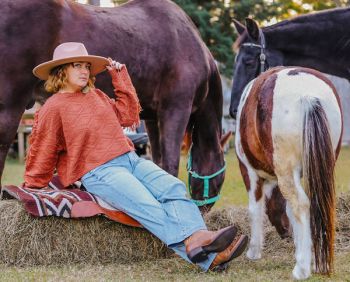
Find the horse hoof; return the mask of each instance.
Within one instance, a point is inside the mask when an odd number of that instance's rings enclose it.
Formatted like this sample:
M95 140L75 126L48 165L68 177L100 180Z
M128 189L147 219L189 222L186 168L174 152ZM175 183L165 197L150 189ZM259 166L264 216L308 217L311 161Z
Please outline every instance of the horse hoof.
M311 274L310 270L304 269L301 268L296 265L293 270L293 278L297 280L303 280L309 278Z
M249 248L247 252L247 255L248 259L253 260L258 260L262 258L260 257L262 257L260 252L253 251L253 250Z

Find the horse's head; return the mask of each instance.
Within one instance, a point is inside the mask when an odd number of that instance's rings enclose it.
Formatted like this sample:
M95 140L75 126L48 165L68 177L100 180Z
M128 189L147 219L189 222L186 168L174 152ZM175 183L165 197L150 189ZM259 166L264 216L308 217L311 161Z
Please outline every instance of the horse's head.
M209 212L211 208L218 199L225 176L226 165L224 158L224 153L222 148L232 135L232 133L228 132L219 139L218 142L219 146L217 151L202 149L200 144L193 143L193 145L189 150L187 166L188 174L188 183L192 201L198 206L202 214Z
M244 88L248 83L250 81L269 68L269 67L281 65L283 61L282 54L277 50L272 49L266 44L264 32L259 27L254 20L247 18L246 21L246 27L234 19L235 28L239 34L239 36L235 43L235 47L238 52L235 58L232 90L231 94L230 115L234 118L236 118L237 110L238 105Z

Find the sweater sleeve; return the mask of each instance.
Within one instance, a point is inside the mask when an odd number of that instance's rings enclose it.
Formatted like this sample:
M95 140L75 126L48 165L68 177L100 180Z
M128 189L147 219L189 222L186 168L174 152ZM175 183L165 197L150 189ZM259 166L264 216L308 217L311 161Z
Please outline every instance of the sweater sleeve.
M129 75L127 70L124 65L120 71L115 70L109 71L112 78L112 83L115 89L114 90L116 96L115 107L116 114L122 127L130 127L135 128L139 125L140 121L139 115L141 110L141 107L136 92Z
M50 107L44 107L35 113L33 129L29 139L30 146L26 158L24 179L26 187L41 188L46 187L52 178L56 166L61 145L61 122L59 114L54 112Z

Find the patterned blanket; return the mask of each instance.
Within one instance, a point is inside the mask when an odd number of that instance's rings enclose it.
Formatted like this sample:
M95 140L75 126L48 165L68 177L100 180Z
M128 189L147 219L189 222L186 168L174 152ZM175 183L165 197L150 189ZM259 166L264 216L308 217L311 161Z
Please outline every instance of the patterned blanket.
M123 212L114 208L98 197L91 194L86 191L79 189L79 185L75 184L70 188L64 188L57 176L56 175L50 182L48 187L40 189L35 189L11 185L3 186L1 192L2 199L16 199L24 203L24 207L28 213L36 217L51 216L55 216L69 218L91 217L97 215L103 215L114 221L131 226L138 227L142 227L138 222Z

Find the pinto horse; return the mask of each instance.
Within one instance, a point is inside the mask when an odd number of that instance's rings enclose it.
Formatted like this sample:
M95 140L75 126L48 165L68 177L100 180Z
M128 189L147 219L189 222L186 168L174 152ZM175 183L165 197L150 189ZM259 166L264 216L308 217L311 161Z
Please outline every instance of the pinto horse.
M305 279L311 275L312 247L314 251L315 271L328 275L333 269L333 251L335 227L335 200L334 173L335 161L340 149L342 132L342 111L337 93L331 82L319 72L311 69L296 67L276 67L265 72L249 83L244 90L238 107L236 137L236 151L239 159L241 171L246 183L249 195L249 211L251 219L251 238L247 255L251 260L260 259L263 245L263 216L266 197L270 197L271 193L277 185L286 201L287 214L292 226L294 239L296 263L293 272L294 279Z
M234 24L239 36L234 45L238 52L235 59L230 108L230 116L236 118L238 105L244 88L248 83L270 67L279 66L300 66L307 67L345 78L350 79L349 67L350 63L350 45L348 39L350 35L350 29L346 26L350 19L350 8L339 9L339 8L296 17L264 28L259 28L258 24L252 19L246 19L246 27L234 19ZM285 209L285 202L278 188L275 188L267 199L266 212L270 220L282 238L289 236L289 224Z
M213 58L190 19L176 4L168 0L134 0L115 8L103 8L79 4L66 0L3 0L0 4L0 59L2 67L0 74L0 173L2 174L5 158L10 144L15 136L19 121L26 106L30 106L34 89L36 94L42 91L42 82L36 80L31 71L38 64L51 59L54 48L62 42L73 41L83 42L91 54L111 57L127 65L131 77L136 89L143 109L141 116L145 121L151 144L153 161L173 175L177 175L182 140L186 129L192 133L191 170L198 176L211 176L224 167L224 157L221 145L222 91L219 73ZM210 188L207 194L203 196L204 182L202 178L191 177L192 197L208 208L212 206L221 188L224 178L224 172L208 178ZM113 97L113 92L108 74L100 74L98 80L97 86Z

